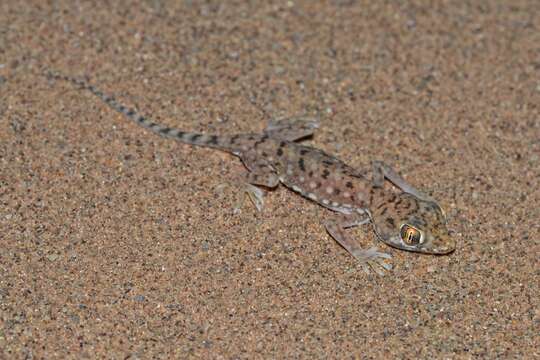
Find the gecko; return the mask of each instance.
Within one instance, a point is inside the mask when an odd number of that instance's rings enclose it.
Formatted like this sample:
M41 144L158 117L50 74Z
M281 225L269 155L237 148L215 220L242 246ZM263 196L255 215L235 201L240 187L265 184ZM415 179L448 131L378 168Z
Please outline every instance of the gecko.
M49 79L69 82L83 90L89 91L114 110L146 129L161 136L174 139L186 144L216 149L238 156L248 171L243 186L258 211L263 211L265 190L275 189L280 184L331 211L333 215L322 222L329 235L357 260L368 274L371 270L381 275L393 267L385 261L391 258L390 254L379 251L377 247L363 248L359 240L345 231L350 228L371 223L377 239L394 248L426 254L448 254L455 250L455 242L448 231L444 212L437 202L411 185L390 166L381 161L372 161L371 177L335 157L319 149L301 144L300 141L312 136L319 125L318 119L306 116L270 121L262 133L251 133L228 135L203 134L185 131L156 123L131 107L127 107L84 80L49 71L45 74ZM385 179L401 191L393 191L384 187Z

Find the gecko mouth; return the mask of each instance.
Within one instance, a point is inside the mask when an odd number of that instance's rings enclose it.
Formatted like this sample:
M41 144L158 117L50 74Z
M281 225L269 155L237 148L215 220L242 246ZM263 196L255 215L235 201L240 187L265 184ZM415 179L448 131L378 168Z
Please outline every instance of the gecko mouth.
M394 236L389 239L389 241L383 241L393 247L403 250L420 253L426 254L437 255L443 255L451 253L455 250L455 241L451 238L445 238L443 241L439 240L440 245L434 245L432 241L427 241L422 244L414 245L410 245L403 242L400 236Z
M455 242L453 239L449 238L450 239L446 239L445 244L434 248L433 251L434 254L438 254L442 255L452 253L455 249Z
M417 250L424 253L436 255L443 255L451 253L455 250L455 240L450 237L445 237L434 242L432 241L426 244L425 248Z

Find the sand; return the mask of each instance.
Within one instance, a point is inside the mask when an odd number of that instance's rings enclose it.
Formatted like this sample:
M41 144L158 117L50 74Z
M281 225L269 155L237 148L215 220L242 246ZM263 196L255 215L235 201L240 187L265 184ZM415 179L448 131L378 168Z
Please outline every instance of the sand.
M431 7L420 1L397 4L378 1L201 2L193 1L64 1L52 2L3 0L0 4L0 358L250 358L539 358L540 102L540 1L437 2ZM237 212L234 205L243 199L238 184L244 171L239 159L216 151L191 147L158 137L123 119L95 98L65 83L48 80L40 74L48 68L85 79L166 125L219 134L260 131L269 119L304 114L321 116L321 127L310 143L361 169L375 159L390 163L413 184L433 195L445 210L458 247L450 256L430 256L394 250L379 242L379 248L391 254L394 268L383 277L364 273L358 263L327 235L321 223L330 212L282 187L267 194L265 211L258 213L247 201ZM352 230L368 248L377 241L369 227Z

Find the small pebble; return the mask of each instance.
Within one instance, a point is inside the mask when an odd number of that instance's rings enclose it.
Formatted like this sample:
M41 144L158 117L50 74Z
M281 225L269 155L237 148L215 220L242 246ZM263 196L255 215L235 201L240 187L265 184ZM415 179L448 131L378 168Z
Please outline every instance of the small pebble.
M52 262L53 262L57 260L59 256L56 254L51 254L47 256L47 259Z

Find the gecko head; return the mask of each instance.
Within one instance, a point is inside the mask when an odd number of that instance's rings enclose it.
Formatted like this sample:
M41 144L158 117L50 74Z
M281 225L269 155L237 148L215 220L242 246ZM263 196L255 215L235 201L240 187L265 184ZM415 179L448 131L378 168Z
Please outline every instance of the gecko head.
M445 215L441 207L436 203L432 201L420 199L410 194L402 193L398 195L392 196L381 206L373 210L372 217L376 232L383 241L387 244L394 247L405 250L430 254L446 254L452 252L455 248L455 241L450 235L447 228Z

